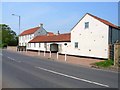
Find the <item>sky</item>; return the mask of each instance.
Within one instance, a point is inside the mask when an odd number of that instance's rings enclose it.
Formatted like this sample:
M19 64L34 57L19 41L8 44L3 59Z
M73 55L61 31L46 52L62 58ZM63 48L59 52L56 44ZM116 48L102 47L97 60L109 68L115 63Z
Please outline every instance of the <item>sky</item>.
M3 23L9 25L13 31L14 30L18 35L19 33L19 28L18 17L16 16L11 15L13 14L20 15L21 17L21 21L20 19L21 25L20 29L21 28L20 32L21 32L30 28L36 27L37 26L41 23L43 23L43 27L49 32L52 32L57 33L58 30L61 33L67 33L71 31L71 30L74 26L86 13L90 13L94 15L109 21L114 24L117 25L118 25L118 3L116 2L2 2L2 19L0 23Z

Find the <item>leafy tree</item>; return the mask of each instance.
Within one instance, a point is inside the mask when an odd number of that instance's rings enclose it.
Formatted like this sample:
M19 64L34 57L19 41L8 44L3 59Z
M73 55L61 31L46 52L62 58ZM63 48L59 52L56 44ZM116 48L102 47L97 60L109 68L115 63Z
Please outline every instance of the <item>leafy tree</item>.
M7 45L12 46L13 44L13 46L17 45L18 41L18 38L15 32L12 30L11 29L8 25L4 24L0 24L0 43L2 46Z

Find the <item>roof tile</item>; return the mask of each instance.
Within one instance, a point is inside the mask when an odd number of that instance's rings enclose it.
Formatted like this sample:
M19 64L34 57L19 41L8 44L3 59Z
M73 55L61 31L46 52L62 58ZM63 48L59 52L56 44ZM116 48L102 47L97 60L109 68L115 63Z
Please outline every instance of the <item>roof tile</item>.
M64 34L55 35L49 36L44 35L42 36L38 36L31 40L29 43L40 42L70 42L71 41L70 38L71 38L71 34L70 33L66 33Z
M107 25L118 29L118 26L117 26L106 20L100 18L89 13L87 13L87 14L100 21Z
M32 28L24 31L19 35L21 36L29 34L32 34L37 31L40 27L34 27L36 28Z

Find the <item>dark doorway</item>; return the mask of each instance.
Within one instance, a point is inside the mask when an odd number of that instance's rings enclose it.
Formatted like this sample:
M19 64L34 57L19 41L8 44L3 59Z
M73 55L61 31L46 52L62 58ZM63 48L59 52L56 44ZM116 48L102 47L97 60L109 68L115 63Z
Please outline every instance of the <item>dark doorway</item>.
M50 44L50 51L53 52L58 52L58 44Z

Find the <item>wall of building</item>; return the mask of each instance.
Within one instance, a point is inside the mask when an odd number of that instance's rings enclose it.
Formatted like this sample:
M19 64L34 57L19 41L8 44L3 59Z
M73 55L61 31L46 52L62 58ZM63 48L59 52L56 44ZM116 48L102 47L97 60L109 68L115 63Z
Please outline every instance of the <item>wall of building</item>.
M71 47L70 48L71 43L69 42L54 42L56 43L29 43L27 47L27 49L32 50L37 50L46 51L50 51L50 44L58 44L58 47L59 51L57 52L64 54L66 53L69 54L68 52ZM45 49L45 44L46 44L46 48ZM64 44L66 43L67 45ZM38 45L40 44L40 46ZM34 44L35 44L35 45L34 46Z
M35 33L22 36L19 36L19 45L22 46L28 46L28 42L34 38L35 37L41 35L47 35L47 31L42 27L39 28L41 29L38 29Z
M40 43L40 46L39 43L28 43L27 49L34 50L40 50L44 51L45 50L44 43Z
M35 37L41 35L47 35L47 31L42 27L39 28L41 29L39 29L34 33Z
M109 27L101 22L88 15L87 15L72 29L71 34L71 50L70 48L69 53L73 55L84 56L92 57L103 58L108 58L108 29ZM85 29L85 22L89 22L89 28ZM75 42L78 42L78 48L75 48Z
M34 38L34 34L28 34L30 35L19 36L19 45L22 46L26 46L27 43Z

